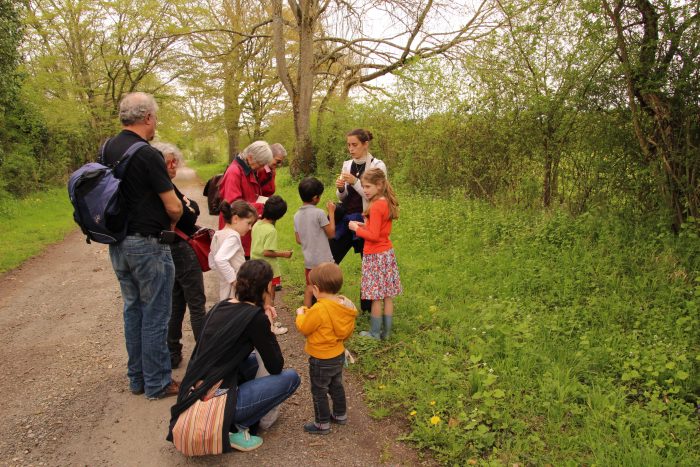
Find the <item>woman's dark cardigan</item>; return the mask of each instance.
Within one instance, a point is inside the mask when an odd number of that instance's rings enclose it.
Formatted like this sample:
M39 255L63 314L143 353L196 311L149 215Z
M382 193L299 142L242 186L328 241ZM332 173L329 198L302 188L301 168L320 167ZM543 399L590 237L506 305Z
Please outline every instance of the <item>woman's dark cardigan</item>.
M195 347L184 378L181 384L177 402L171 409L171 419L167 440L173 441L172 430L179 416L219 381L223 380L222 388L229 388L223 424L223 452L231 451L227 434L234 416L238 384L238 367L256 347L267 369L270 374L278 374L283 370L284 360L275 336L270 330L269 320L260 307L246 303L232 303L228 301L221 301L210 310L200 338ZM200 380L204 381L196 390L190 391L196 382Z

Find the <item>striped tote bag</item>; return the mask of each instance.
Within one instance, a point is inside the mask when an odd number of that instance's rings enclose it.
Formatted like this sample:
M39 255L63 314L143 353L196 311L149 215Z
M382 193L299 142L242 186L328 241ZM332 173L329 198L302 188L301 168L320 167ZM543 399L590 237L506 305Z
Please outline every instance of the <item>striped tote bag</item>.
M223 439L224 431L223 426L228 390L219 390L220 381L202 399L197 401L180 415L172 431L174 444L177 450L186 456L197 456L221 454L223 449Z

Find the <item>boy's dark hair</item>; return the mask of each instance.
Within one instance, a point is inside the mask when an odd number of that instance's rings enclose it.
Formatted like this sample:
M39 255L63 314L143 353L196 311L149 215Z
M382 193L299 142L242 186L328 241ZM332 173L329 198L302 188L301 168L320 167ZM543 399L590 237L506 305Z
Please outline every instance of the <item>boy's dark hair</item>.
M314 177L307 177L302 180L299 184L298 188L299 194L303 202L311 202L316 195L320 197L324 190L324 187L321 181Z
M329 262L324 262L313 268L309 273L309 281L312 285L316 285L322 293L336 294L341 290L343 283L343 276L341 268L337 264Z
M268 286L273 278L273 274L270 264L263 260L249 260L244 263L239 270L236 278L235 291L236 298L241 302L251 302L261 307L264 305L264 293L268 290Z
M283 217L287 210L287 204L283 198L277 195L273 195L268 198L264 205L262 216L263 218L268 220L275 221Z
M234 215L238 216L240 218L253 218L257 219L258 215L256 210L252 205L245 201L241 200L236 200L229 204L225 199L220 205L220 211L226 223L230 223Z

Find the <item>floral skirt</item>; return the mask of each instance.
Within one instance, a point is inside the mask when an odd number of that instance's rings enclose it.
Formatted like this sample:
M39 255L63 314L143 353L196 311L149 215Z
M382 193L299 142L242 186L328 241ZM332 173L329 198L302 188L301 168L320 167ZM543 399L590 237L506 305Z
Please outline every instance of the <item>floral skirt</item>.
M395 254L393 248L384 252L373 254L364 254L362 262L361 298L367 300L379 300L388 297L393 297L402 293L402 288Z

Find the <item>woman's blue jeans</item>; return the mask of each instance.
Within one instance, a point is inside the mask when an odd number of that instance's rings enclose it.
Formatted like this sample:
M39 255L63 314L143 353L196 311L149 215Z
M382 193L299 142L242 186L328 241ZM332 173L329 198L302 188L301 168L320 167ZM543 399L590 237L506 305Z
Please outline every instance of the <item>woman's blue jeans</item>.
M286 369L277 375L271 375L247 381L239 385L237 397L234 425L246 428L256 423L267 413L292 395L297 389L300 383L300 377L294 369ZM257 360L252 353L241 365L239 370L242 375L254 377L257 370ZM236 430L233 425L231 431Z
M110 257L112 265L120 284L124 305L123 311L125 340L128 357L128 375L132 392L144 389L146 396L155 396L171 382L171 366L167 340L168 325L171 312L171 301L175 269L168 245L160 244L156 238L130 235L120 242L109 246Z

